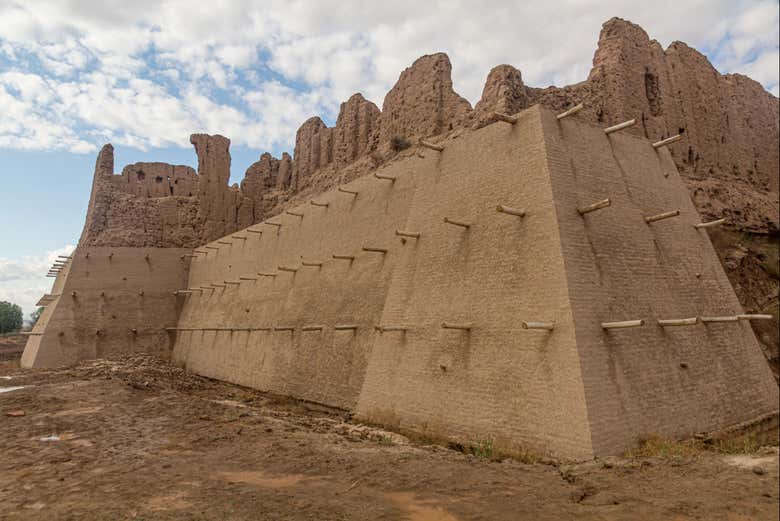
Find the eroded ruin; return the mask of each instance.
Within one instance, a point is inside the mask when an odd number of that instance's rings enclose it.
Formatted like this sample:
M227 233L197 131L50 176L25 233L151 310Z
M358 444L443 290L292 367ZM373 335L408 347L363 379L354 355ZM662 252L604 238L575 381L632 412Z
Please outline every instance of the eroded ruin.
M760 268L761 259L727 238L716 242L723 265L700 223L724 219L724 230L773 237L778 234L778 100L749 77L719 74L700 53L677 41L665 50L636 25L614 18L604 24L589 79L570 87L525 87L519 70L504 64L490 71L481 99L474 108L452 89L450 60L443 53L422 57L404 71L379 108L357 93L342 105L334 128L313 117L298 129L293 157L264 155L248 169L240 186L229 186L229 140L223 136L192 135L199 168L138 162L115 176L111 144L99 153L85 228L76 251L55 271L56 283L23 357L25 366L46 367L129 351L150 351L169 356L197 373L351 410L370 421L457 439L486 438L577 459L621 451L649 433L680 436L776 416L777 389L748 319L770 310L776 325L778 279ZM777 334L758 335L769 358L777 361ZM603 129L633 119L636 123L610 135ZM584 108L566 119L554 117L580 103ZM640 320L624 331L603 324ZM582 209L607 198L610 202L591 213ZM656 148L650 144L678 135L678 141Z

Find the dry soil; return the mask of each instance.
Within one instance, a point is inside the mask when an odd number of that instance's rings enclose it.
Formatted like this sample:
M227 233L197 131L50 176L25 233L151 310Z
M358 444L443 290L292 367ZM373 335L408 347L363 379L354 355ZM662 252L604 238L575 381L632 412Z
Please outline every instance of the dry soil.
M347 414L194 376L145 355L112 360L89 361L75 368L50 371L22 371L7 362L0 365L0 387L27 387L0 393L0 520L400 520L425 521L508 520L778 520L778 448L767 446L751 454L724 454L709 450L694 450L677 456L612 458L583 464L531 463L499 458L484 446L477 456L351 422Z

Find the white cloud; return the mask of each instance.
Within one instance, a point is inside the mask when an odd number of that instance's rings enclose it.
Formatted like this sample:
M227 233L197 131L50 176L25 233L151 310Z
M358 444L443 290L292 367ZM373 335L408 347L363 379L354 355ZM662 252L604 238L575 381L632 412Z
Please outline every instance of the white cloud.
M26 317L37 308L35 304L43 294L50 292L54 278L46 278L46 273L59 255L69 255L74 249L74 245L68 245L34 256L29 256L13 259L0 257L0 301L7 301L20 305Z
M421 54L443 51L451 56L455 89L473 103L478 101L486 74L494 66L506 62L520 68L526 83L536 86L574 83L586 78L602 22L616 15L638 23L665 46L677 39L708 52L720 71L746 73L777 93L778 7L776 0L662 0L647 2L565 0L543 3L399 0L387 4L340 0L270 0L261 4L245 0L206 5L176 0L35 1L0 0L0 80L3 112L12 114L0 123L0 147L93 151L103 139L132 147L189 146L187 136L194 131L226 133L234 143L263 148L291 148L298 125L314 114L332 120L339 104L357 91L381 106L384 95L403 69Z

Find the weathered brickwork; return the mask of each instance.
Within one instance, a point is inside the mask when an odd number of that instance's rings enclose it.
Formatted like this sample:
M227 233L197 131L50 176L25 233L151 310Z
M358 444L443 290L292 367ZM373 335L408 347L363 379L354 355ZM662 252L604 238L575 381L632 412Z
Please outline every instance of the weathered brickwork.
M692 226L700 221L667 150L653 150L649 141L623 133L606 136L601 128L575 118L558 122L551 113L536 106L522 113L516 125L497 123L443 142L444 152L416 149L371 175L343 185L358 195L333 190L314 199L328 206L300 205L265 222L204 245L193 259L188 286L195 292L185 295L173 359L196 373L356 411L359 418L433 435L472 441L489 439L510 449L523 448L578 459L620 452L650 434L682 436L747 421L775 411L778 391L748 323L742 322L661 329L656 320L742 313L706 233ZM604 332L601 322L644 318L643 328ZM576 208L609 197L612 206L581 217ZM679 208L678 217L647 225L644 216ZM522 329L523 321L555 322L553 332ZM525 218L495 211L498 204L525 210ZM420 234L419 238L396 236L396 230ZM469 330L442 328L444 321ZM388 250L384 253L363 250L364 246ZM353 260L335 259L333 254L354 256ZM406 329L378 331L375 326ZM445 217L469 227L445 223Z
M196 373L354 411L360 418L433 435L521 448L578 459L619 452L649 434L681 436L750 420L777 410L778 391L747 321L661 329L656 320L762 311L775 315L756 329L769 358L777 364L777 279L758 251L740 242L743 234L766 238L778 233L778 100L749 77L719 74L702 54L677 41L664 49L635 24L614 18L604 24L588 79L572 86L540 89L524 85L520 71L507 64L492 69L475 109L452 89L451 64L445 54L424 55L402 73L380 108L357 93L342 105L333 128L313 116L298 129L293 156L264 154L248 168L240 185L230 186L230 140L220 135L192 135L199 168L155 163L135 163L114 174L113 148L107 144L98 155L85 227L72 262L55 280L53 296L25 350L24 365L40 367L70 364L81 359L139 350L169 355ZM715 250L708 234L692 224L726 216ZM604 332L601 321L645 319L641 328ZM609 197L612 206L581 217L576 208ZM555 322L553 332L523 330L522 320ZM638 124L608 137L602 128L634 117ZM644 216L679 209L680 216L647 225ZM683 139L656 152L649 143L679 133ZM581 102L585 108L575 116L559 121L553 115ZM524 218L495 211L498 203L526 210ZM420 137L445 146L443 153L417 146ZM516 125L496 121L495 112L519 115ZM398 236L396 230L421 234L419 238ZM442 329L443 321L469 329ZM405 329L380 332L376 325Z
M176 326L179 311L174 291L186 285L188 260L184 256L190 250L173 248L128 248L78 247L66 267L56 278L52 291L52 302L47 304L28 341L21 362L23 367L45 368L71 365L81 360L138 352L148 352L169 358L172 347L171 338L164 328Z

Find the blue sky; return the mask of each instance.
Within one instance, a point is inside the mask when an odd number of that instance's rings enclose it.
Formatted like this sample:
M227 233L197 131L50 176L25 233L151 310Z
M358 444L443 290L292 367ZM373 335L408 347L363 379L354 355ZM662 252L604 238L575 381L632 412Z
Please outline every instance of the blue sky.
M778 95L778 1L669 1L641 2L567 0L526 5L515 1L485 3L460 1L369 3L350 0L233 2L201 5L183 1L0 0L0 222L6 223L0 247L0 299L18 302L28 314L39 295L49 290L50 280L43 277L50 261L76 244L83 224L97 150L108 141L116 147L116 171L135 161L159 161L197 166L188 136L195 132L220 133L232 138L232 182L239 182L245 169L264 152L292 152L296 128L314 114L332 125L340 103L358 91L381 107L383 97L405 67L420 55L444 50L451 57L455 90L475 104L487 74L493 66L508 62L521 70L526 83L533 86L562 85L581 81L588 75L601 24L614 15L636 22L664 46L679 39L705 53L720 71L746 73Z

